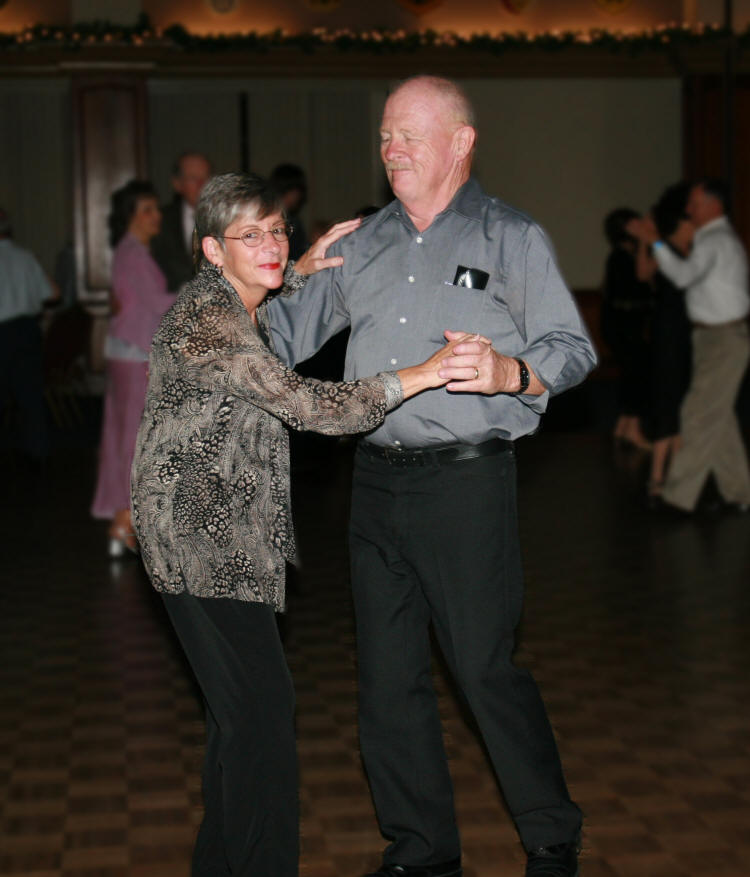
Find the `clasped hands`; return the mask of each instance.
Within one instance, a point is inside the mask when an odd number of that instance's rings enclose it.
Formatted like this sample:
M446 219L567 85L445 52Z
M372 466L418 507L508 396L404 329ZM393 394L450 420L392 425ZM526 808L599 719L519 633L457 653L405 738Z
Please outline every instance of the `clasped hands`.
M625 231L632 236L648 245L652 244L658 240L660 236L655 222L651 214L629 220L625 225Z
M453 392L478 393L488 395L517 392L520 388L520 371L518 363L513 357L504 356L493 349L490 339L477 334L471 335L461 332L446 330L444 334L448 342L449 355L439 361L438 376L446 381L446 389Z

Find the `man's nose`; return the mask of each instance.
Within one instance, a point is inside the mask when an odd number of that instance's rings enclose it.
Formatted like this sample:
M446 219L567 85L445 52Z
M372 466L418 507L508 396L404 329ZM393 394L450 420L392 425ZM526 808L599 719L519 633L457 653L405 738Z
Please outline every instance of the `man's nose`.
M399 155L402 149L402 144L395 138L388 141L388 142L385 146L383 154L387 160L395 156Z

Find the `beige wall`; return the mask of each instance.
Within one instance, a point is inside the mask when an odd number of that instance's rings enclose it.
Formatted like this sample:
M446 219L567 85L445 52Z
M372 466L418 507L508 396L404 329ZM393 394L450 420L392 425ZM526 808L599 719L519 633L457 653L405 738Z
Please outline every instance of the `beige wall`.
M57 254L73 233L71 197L72 157L69 115L70 95L67 80L0 80L0 204L10 213L16 241L34 252L46 270L52 272Z
M598 286L607 249L600 228L604 214L616 206L630 205L640 210L648 208L664 186L681 178L681 94L679 80L541 79L529 80L467 82L467 88L478 110L479 140L475 170L486 189L532 215L547 230L557 250L559 261L569 283L579 289Z
M664 186L681 177L680 86L678 80L469 80L464 83L477 108L480 137L475 171L486 189L534 216L548 231L569 284L585 289L599 285L606 247L600 230L605 212L624 203L645 210ZM303 165L310 179L310 197L305 216L308 226L317 219L333 220L349 216L364 203L384 204L386 187L377 152L378 119L388 85L387 81L282 81L224 82L163 80L150 85L151 151L154 178L163 194L169 191L169 162L186 147L207 151L219 171L240 167L238 95L246 89L249 111L249 153L251 169L265 175L281 160Z
M664 186L680 177L681 155L680 86L678 80L469 80L464 83L477 108L480 137L475 171L486 189L530 214L548 230L569 283L581 289L598 286L606 250L600 229L604 213L624 203L645 210ZM250 169L266 175L278 161L293 161L303 166L310 178L310 198L305 220L346 218L365 203L384 204L387 196L377 150L379 116L388 85L387 81L310 81L154 80L148 85L150 172L164 200L170 196L170 165L176 155L187 148L205 151L219 172L241 168L239 95L247 94ZM33 248L49 271L70 230L70 156L67 84L61 80L0 80L0 201L12 213L18 238Z

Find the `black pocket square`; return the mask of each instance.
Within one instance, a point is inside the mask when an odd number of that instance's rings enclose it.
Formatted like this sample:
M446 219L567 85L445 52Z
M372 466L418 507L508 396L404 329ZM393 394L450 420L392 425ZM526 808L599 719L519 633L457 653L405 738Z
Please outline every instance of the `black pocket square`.
M489 277L489 273L476 268L470 268L460 265L457 268L453 283L454 286L483 290L486 288Z

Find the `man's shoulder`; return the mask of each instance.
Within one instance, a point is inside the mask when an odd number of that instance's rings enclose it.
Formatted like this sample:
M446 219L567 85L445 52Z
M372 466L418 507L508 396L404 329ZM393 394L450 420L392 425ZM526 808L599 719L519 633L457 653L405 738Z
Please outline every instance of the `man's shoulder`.
M334 255L350 253L355 253L360 250L366 249L373 240L377 237L382 226L389 221L393 214L392 203L383 208L376 213L363 218L359 227L335 243L329 250L328 255Z
M9 238L0 240L0 256L7 261L23 268L30 269L41 269L40 263L32 252Z
M161 229L154 239L155 242L160 243L167 239L172 239L176 237L181 241L182 239L182 211L180 199L175 199L161 207L162 220Z
M496 196L482 192L481 202L483 211L492 220L502 223L506 227L510 227L525 231L532 227L538 228L538 224L529 214L513 205Z
M728 248L744 250L744 245L736 230L726 217L720 217L721 221L715 221L703 227L696 236L695 244L706 249L721 249Z
M160 208L163 218L171 218L181 216L182 206L182 199L178 197L160 205Z

